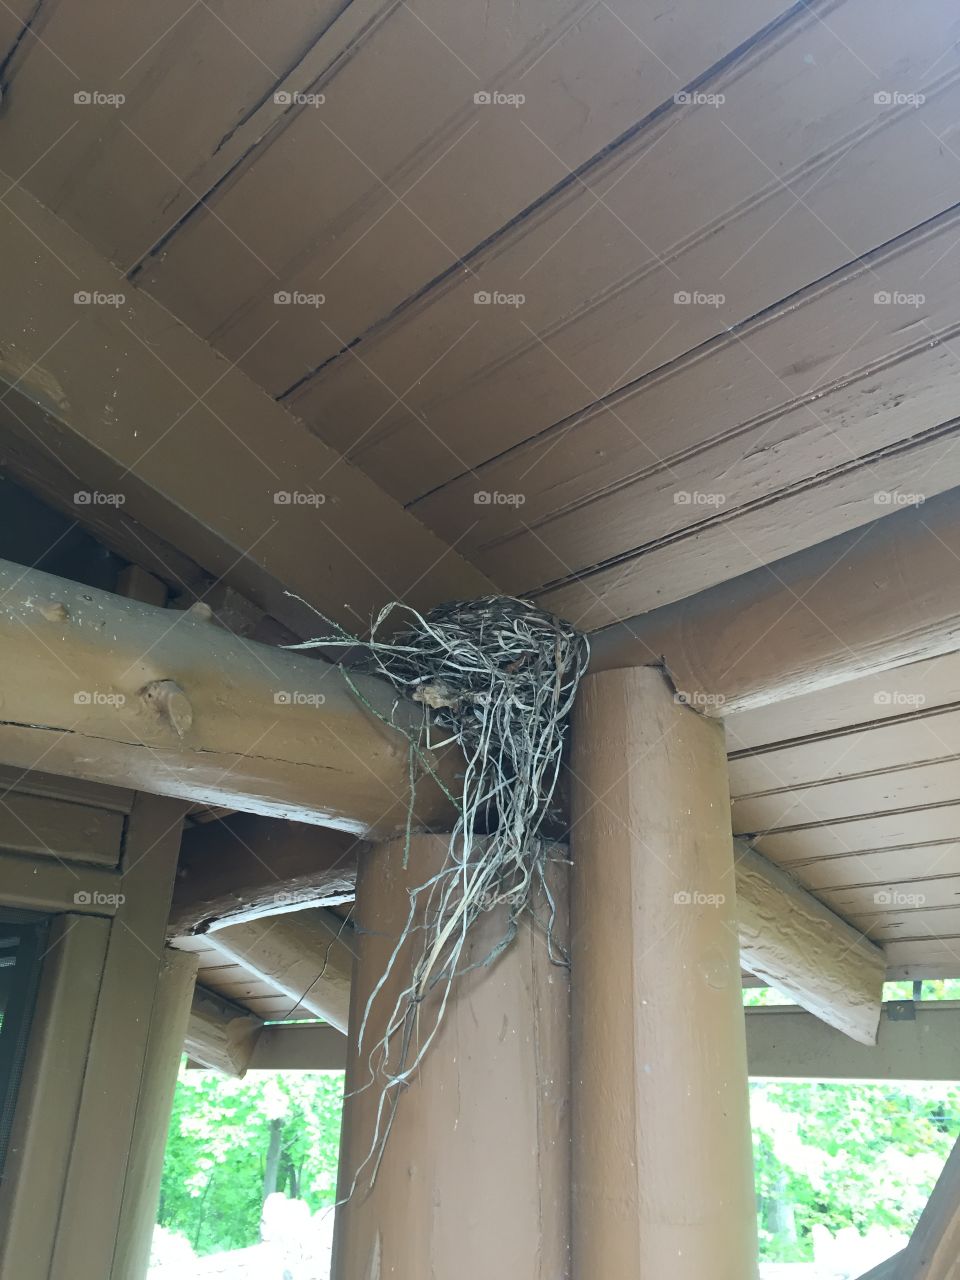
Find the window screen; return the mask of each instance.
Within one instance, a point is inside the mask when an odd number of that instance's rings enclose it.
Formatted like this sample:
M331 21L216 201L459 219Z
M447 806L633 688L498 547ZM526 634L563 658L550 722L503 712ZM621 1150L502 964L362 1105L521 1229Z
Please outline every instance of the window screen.
M43 917L0 910L0 1177L3 1168L37 989L40 965L44 952L48 921Z

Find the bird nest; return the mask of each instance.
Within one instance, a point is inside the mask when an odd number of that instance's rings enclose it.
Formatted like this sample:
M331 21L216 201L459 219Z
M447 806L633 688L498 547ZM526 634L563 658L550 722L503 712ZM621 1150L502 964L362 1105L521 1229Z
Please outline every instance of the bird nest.
M311 646L358 645L363 668L388 680L399 694L422 704L426 715L419 729L409 730L411 789L404 863L406 867L417 775L432 770L428 749L459 743L466 762L460 794L451 797L458 813L441 870L410 892L408 920L384 973L367 1002L359 1033L362 1048L372 1007L415 934L418 942L415 962L387 1020L385 1033L369 1051L370 1081L381 1088L375 1136L365 1165L373 1163L373 1182L401 1089L418 1067L437 1034L455 979L478 963L465 964L465 946L482 914L508 904L505 931L480 964L488 966L512 943L524 915L536 916L537 904L547 904L543 926L552 959L565 964L566 952L554 935L555 906L547 872L552 846L544 832L560 774L568 716L589 656L589 640L570 625L520 598L488 597L476 601L447 603L424 614L394 601L381 611L367 640L341 632L309 642ZM412 1034L426 995L440 986L441 999L431 1002L433 1025Z

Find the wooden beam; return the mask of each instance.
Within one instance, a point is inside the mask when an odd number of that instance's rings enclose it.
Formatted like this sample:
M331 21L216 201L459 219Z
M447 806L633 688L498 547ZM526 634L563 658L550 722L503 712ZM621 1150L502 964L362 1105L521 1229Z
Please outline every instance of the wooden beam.
M184 1039L184 1050L193 1059L207 1067L214 1068L232 1077L242 1077L249 1065L263 1027L262 1019L198 984L195 990Z
M397 597L425 607L446 599L488 594L490 582L247 377L137 288L49 210L14 184L0 208L0 236L9 304L0 316L0 420L7 435L44 450L71 484L71 491L101 496L74 504L78 519L88 510L117 523L130 517L303 636L325 628L309 607L285 593L289 590L351 627L363 627L386 600Z
M248 1070L345 1070L348 1051L348 1038L333 1026L315 1024L292 1026L269 1025L263 1028L248 1066Z
M960 1081L960 1061L956 1052L960 1037L960 1003L934 1001L904 1002L884 1006L881 1014L876 1045L869 1046L856 1042L801 1008L793 1006L762 1006L746 1008L746 1023L749 1072L752 1077L821 1080L896 1081Z
M640 668L587 675L577 699L573 732L572 1047L573 1077L573 1280L607 1277L669 1277L673 1280L756 1280L757 1241L743 1008L739 977L726 764L722 728L675 701L658 670Z
M453 989L435 1040L404 1088L387 1100L397 1102L390 1135L371 1190L372 1162L366 1164L353 1195L348 1194L372 1146L381 1096L378 1083L369 1088L369 1055L410 977L419 942L399 944L410 909L410 891L437 873L449 853L446 836L414 836L407 856L402 839L374 847L361 862L357 901L358 955L351 1012L332 1280L380 1276L480 1280L500 1275L518 1280L555 1280L569 1275L569 976L551 960L543 932L524 919L514 944L490 967L481 962L502 939L507 925L507 904L484 913L466 944L460 980ZM414 1051L432 1028L445 987L441 982L425 994L411 1032ZM396 965L371 1006L362 1047L358 1038L368 999L382 981L389 958L400 945ZM554 886L561 934L565 935L566 875ZM629 1274L596 1269L591 1274L609 1280ZM395 1042L386 1069L399 1069ZM421 922L428 906L420 894Z
M197 956L164 948L151 1015L149 1032L126 1173L113 1264L117 1277L145 1277L149 1266L152 1239L156 1221L165 1152L186 1026L190 1012L197 969Z
M173 613L0 561L0 698L0 763L28 770L38 765L53 772L187 799L389 836L407 820L408 746L405 736L362 705L339 670L302 655L259 645L228 633L198 612ZM423 710L413 704L397 706L394 691L375 679L360 677L354 682L368 704L399 724L420 724ZM452 820L450 804L440 788L426 779L418 788L417 820L425 825ZM454 788L457 756L447 753L439 767Z
M671 605L605 629L593 637L592 670L662 663L681 696L707 715L726 715L960 648L960 490L951 490L915 507L907 507L867 525Z
M902 1256L901 1268L893 1273L907 1280L957 1280L960 1275L960 1141L958 1139L945 1165Z
M204 939L225 957L246 969L250 974L293 999L297 1004L290 1017L318 1017L344 1032L347 1027L355 946L352 928L324 909L311 909L273 919L263 919L211 929Z
M880 1014L885 968L884 952L742 840L735 840L736 915L742 964L751 972L794 999L819 1018L863 1044L875 1044Z
M240 814L194 827L184 834L169 927L171 936L201 932L213 921L223 920L235 923L313 906L336 905L353 899L358 854L364 842L346 833L327 828L247 814Z

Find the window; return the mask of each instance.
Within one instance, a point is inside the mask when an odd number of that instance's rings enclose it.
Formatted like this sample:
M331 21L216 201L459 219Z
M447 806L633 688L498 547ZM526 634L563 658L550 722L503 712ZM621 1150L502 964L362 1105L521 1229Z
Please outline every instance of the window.
M40 965L44 953L48 919L31 913L0 910L0 1177L2 1173L36 995Z

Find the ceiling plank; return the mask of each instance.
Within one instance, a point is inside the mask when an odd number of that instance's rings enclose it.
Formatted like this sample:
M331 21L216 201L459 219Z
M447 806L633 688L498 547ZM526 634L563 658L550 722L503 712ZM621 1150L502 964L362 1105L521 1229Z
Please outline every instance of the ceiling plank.
M11 303L0 318L0 382L4 383L0 417L11 434L48 449L62 466L83 477L90 499L81 505L132 517L301 635L326 629L312 609L286 594L293 591L331 617L361 629L386 600L397 598L425 608L446 599L488 594L490 582L432 534L153 301L133 289L111 266L53 215L18 188L8 193L0 210L0 236ZM102 300L75 304L75 296Z

